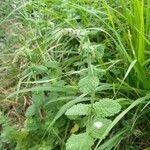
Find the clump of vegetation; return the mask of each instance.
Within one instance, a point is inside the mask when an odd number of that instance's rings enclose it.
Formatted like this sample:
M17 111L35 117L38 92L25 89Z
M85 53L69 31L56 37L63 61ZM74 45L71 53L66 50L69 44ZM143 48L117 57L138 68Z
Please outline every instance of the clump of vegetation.
M150 53L150 0L132 0L127 1L123 0L118 0L114 2L106 0L25 0L14 0L10 1L4 0L1 5L0 34L0 84L0 149L13 150L90 150L104 150L119 149L124 150L128 149L135 150L149 149L150 141L149 116L150 82L149 71L150 61L149 57Z

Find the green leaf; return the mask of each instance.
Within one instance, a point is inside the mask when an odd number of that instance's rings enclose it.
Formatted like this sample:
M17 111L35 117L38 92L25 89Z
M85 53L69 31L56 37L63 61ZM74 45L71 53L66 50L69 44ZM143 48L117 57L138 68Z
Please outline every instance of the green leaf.
M83 104L79 103L79 104L73 106L67 110L65 114L68 116L72 116L81 115L88 115L89 113L89 108L90 108L88 104Z
M99 118L103 118L107 117L112 116L117 113L121 110L121 105L115 101L110 99L103 99L98 102L94 103L94 109L96 116L101 117Z
M99 84L99 80L97 76L91 75L87 75L89 76L83 78L79 81L79 85L78 83L81 92L86 93L84 94L90 93L95 91Z
M52 147L45 144L44 146L44 144L37 149L39 150L52 150Z
M47 67L46 67L42 65L32 65L30 69L35 73L33 74L37 74L46 73L48 71Z
M25 116L27 117L31 117L32 116L36 113L36 109L35 105L30 105L26 111Z
M101 44L97 44L99 45L94 45L93 48L95 49L95 53L96 57L98 60L102 58L104 54L105 45Z
M3 129L0 136L0 140L5 143L9 142L9 140L14 140L14 138L17 134L18 132L16 126L12 125L6 125L8 124L4 125L3 124Z
M94 75L99 76L97 77L101 78L106 74L106 70L98 68L94 66L92 66L93 68Z
M59 63L56 61L52 61L50 60L46 62L45 65L46 67L51 68L58 69L59 67Z
M38 108L42 106L44 102L45 99L44 92L40 91L41 92L33 92L32 95L32 100L34 105Z
M76 134L78 135L72 134L68 140L67 141L66 146L66 150L90 150L90 149L93 144L94 140L86 133L82 133L80 134Z
M39 117L31 117L33 118L30 117L26 119L24 125L26 129L30 132L31 131L36 131L38 129L40 128L41 129L41 121ZM38 130L38 134L40 131L43 132L40 130Z
M101 138L101 137L107 128L111 123L112 121L108 119L99 118L95 117L94 119L93 117L92 123L91 121L90 125L87 126L87 133L88 131L90 135L94 138Z

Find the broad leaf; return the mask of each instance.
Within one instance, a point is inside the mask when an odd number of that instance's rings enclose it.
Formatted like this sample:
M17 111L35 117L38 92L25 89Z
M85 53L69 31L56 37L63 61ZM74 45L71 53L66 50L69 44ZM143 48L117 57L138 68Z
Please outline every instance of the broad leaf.
M98 44L100 45L94 45L93 48L94 48L96 57L98 60L102 58L104 54L104 52L105 46L102 44Z
M84 115L88 115L89 114L90 106L87 104L83 104L79 103L79 104L73 106L67 110L65 114L68 116Z
M79 85L80 91L86 94L89 93L94 92L99 84L99 80L97 76L92 75L88 75L88 76L83 78L79 81Z
M87 130L92 137L95 138L101 138L101 137L107 128L111 123L112 121L108 119L99 118L95 117L97 118L94 118L90 124L89 126L88 124Z
M32 117L30 117L26 119L24 125L25 128L29 131L36 131L38 128L41 129L41 122L40 118L34 117L30 118ZM39 132L42 130L39 130L38 133L39 135Z
M82 133L80 134L76 134L78 135L72 134L68 140L67 141L66 146L66 150L90 150L91 146L92 146L94 141L92 137L91 137L86 133Z
M42 106L44 102L45 99L44 92L40 91L36 92L33 92L32 95L32 100L34 105L38 108Z
M37 74L46 73L48 71L47 67L46 67L42 65L32 65L30 69L35 73L33 74Z
M37 111L35 105L31 105L31 107L30 105L26 111L25 115L26 117L30 117L34 115L36 112Z
M101 117L99 118L104 118L110 116L112 116L117 113L121 110L121 105L115 101L110 99L103 99L98 102L94 103L94 109L96 116Z

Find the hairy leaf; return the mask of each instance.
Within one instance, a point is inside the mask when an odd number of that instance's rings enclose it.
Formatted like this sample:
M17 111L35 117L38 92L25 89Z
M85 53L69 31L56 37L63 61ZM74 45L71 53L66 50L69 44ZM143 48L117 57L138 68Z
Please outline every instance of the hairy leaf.
M26 117L30 117L34 115L36 113L36 109L35 105L30 105L32 106L29 106L25 114Z
M92 137L95 138L101 138L101 137L107 128L111 123L112 121L108 119L98 118L97 117L93 119L90 125L88 125L87 130Z
M93 144L94 141L93 140L87 133L83 133L76 135L74 134L73 133L67 141L66 146L66 150L90 150L90 148Z
M42 106L45 99L44 92L40 91L38 92L33 92L32 95L32 100L34 105L38 108Z
M82 103L75 105L71 107L71 108L67 110L65 114L68 116L72 116L81 115L88 115L89 113L89 108L90 108L88 104L80 104Z
M95 91L97 86L99 85L99 80L97 76L92 75L88 75L87 77L82 78L79 82L79 87L81 92L86 93L90 93Z
M94 109L96 116L101 117L99 118L109 117L107 116L112 116L117 113L121 110L121 105L115 101L110 99L103 99L98 102L94 103Z

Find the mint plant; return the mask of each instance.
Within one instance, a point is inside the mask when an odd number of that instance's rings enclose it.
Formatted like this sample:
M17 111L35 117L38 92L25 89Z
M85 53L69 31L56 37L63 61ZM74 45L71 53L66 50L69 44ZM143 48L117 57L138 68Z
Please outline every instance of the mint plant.
M91 105L87 104L82 104L80 103L71 107L71 108L67 110L65 114L71 119L76 119L75 115L76 116L85 116L85 115L89 117L89 118L91 117L90 113L92 110L92 117L89 122L86 123L86 134L84 133L83 135L88 135L91 139L92 137L93 141L92 146L94 143L94 139L96 139L101 138L101 137L107 128L112 122L109 118L108 120L107 117L113 116L118 113L119 113L121 109L121 105L117 102L113 100L109 99L101 99L103 100L99 100L99 102L95 102L92 108ZM84 138L86 139L86 137L79 138L81 137L79 136L77 136L78 134L75 135L70 137L67 141L67 145L73 145L71 147L72 149L76 148L76 144L72 144L72 141L75 140L75 143L78 142ZM86 143L85 144L86 146Z
M0 8L0 79L0 150L87 150L110 150L115 149L144 150L148 150L150 144L149 123L150 73L150 35L150 0L131 0L127 1L123 0L112 1L108 0L13 0L2 0Z

